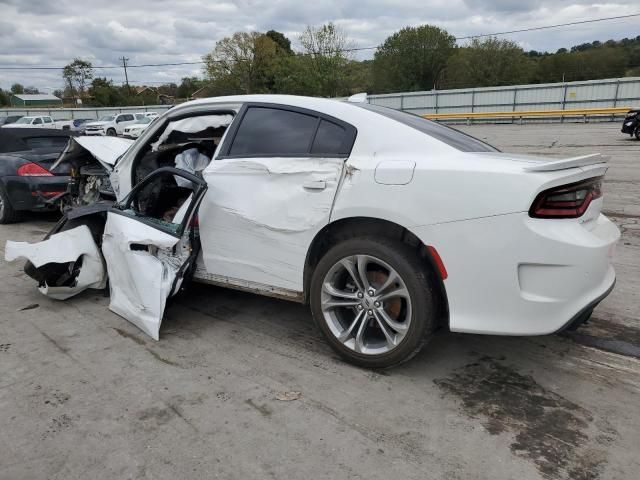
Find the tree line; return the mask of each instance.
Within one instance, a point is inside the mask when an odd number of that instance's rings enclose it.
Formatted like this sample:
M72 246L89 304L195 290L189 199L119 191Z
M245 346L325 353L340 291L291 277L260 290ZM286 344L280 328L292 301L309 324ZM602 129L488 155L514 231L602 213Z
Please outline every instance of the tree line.
M203 68L201 77L184 77L181 82L147 87L118 85L103 77L96 77L90 62L76 57L62 72L64 88L54 93L63 98L99 106L139 105L187 99L196 94L200 96L259 93L278 93L334 97L346 96L358 92L379 93L572 81L640 75L640 36L630 39L597 41L560 49L554 53L523 50L516 42L494 37L476 38L464 45L457 45L455 37L442 28L429 25L403 28L387 38L377 47L371 60L357 60L353 43L337 25L307 26L297 40L301 47L299 51L293 51L290 38L274 30L263 32L238 32L217 42L211 52L203 56ZM37 89L16 84L11 87L11 93L36 93ZM8 93L0 91L0 104L8 104Z

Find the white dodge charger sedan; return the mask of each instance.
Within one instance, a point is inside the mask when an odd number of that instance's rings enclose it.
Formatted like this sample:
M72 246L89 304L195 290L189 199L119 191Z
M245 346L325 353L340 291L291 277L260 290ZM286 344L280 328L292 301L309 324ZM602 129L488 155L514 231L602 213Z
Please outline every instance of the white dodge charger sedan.
M250 95L195 100L175 107L155 121L113 166L107 164L114 199L71 209L43 243L7 242L6 259L27 258L26 271L38 281L41 292L61 300L88 288L104 288L108 280L111 309L157 340L166 300L184 286L187 279L308 303L314 318L331 347L350 362L369 367L389 367L411 358L440 326L458 332L511 335L543 335L579 325L612 289L616 278L610 259L620 231L602 213L602 180L608 166L598 154L560 160L503 153L481 141L453 129L413 115L373 105L294 96ZM70 160L78 168L96 160L87 156Z

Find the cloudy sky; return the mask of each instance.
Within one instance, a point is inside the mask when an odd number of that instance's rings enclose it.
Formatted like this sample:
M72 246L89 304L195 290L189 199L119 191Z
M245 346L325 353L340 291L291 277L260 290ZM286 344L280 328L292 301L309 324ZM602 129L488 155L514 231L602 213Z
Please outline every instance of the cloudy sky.
M54 89L63 85L59 71L19 71L1 69L10 66L63 66L76 57L88 59L95 65L113 66L119 63L118 58L125 55L131 64L199 61L222 38L240 30L264 31L274 29L285 33L297 47L297 36L306 25L317 25L331 21L341 26L356 47L376 46L390 34L406 25L434 24L460 37L640 12L640 6L632 2L609 3L574 0L333 0L231 0L227 1L179 0L0 0L0 87L7 88L14 82ZM561 47L599 39L634 37L640 32L640 17L631 18L506 36L527 49L554 51ZM135 84L177 82L184 76L201 74L200 65L130 69L129 78ZM124 76L121 68L98 70L100 74L121 83ZM358 52L358 58L371 58L373 50Z

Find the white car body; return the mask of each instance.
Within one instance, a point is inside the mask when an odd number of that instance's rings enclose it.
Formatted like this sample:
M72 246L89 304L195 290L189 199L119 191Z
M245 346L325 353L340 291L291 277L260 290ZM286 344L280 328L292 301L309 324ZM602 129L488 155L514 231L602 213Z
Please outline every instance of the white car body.
M86 124L84 132L85 135L113 136L118 135L123 135L125 128L138 122L145 115L142 113L119 113L121 114L106 115L99 120L94 122L90 122Z
M411 246L429 255L443 293L439 300L447 314L448 327L455 332L512 335L542 335L558 331L591 310L613 287L616 278L610 259L619 234L617 227L601 213L602 199L595 196L578 218L536 218L530 212L544 191L604 176L608 164L599 154L559 160L502 153L487 148L481 153L463 150L481 142L451 130L435 130L433 136L367 106L316 98L273 95L246 95L196 100L177 106L148 128L117 163L110 180L120 201L134 188L134 171L141 155L161 144L178 121L184 131L199 131L187 125L220 116L219 126L231 122L211 161L201 173L206 185L198 212L201 252L196 261L195 280L301 301L313 296L309 285L316 263L312 257L332 231L385 237L385 232L400 230ZM264 154L254 155L232 154L244 118L251 109L263 113L275 110L309 115L344 128L344 135L354 134L352 146L346 154ZM157 339L165 297L164 293L161 307L153 308L154 319L132 312L133 299L111 308L129 319ZM128 241L126 228L120 241L153 244L156 235L160 250L167 245L166 233L148 227ZM145 271L128 271L138 287L144 283ZM377 352L359 350L357 337L348 347L360 354ZM171 290L166 284L159 289L165 293ZM188 212L179 217L187 222Z
M50 116L26 116L21 118L17 121L13 123L4 125L0 128L50 128L59 129L63 126L58 126Z

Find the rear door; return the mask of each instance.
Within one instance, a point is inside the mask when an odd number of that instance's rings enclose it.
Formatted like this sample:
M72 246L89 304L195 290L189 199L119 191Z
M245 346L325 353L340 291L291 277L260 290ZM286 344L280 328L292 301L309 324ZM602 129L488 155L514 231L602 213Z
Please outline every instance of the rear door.
M343 174L344 164L349 155L356 136L356 129L349 124L314 111L281 105L252 103L245 104L229 129L221 146L214 159L204 171L204 177L210 187L201 208L200 219L205 271L198 271L198 277L215 281L266 289L276 287L287 291L279 294L289 295L302 291L304 264L309 245L318 231L328 223L334 199Z
M157 170L138 184L122 202L108 212L103 236L102 251L107 266L110 288L110 309L131 322L157 341L167 298L177 293L187 273L191 270L199 251L198 229L192 226L191 222L207 188L203 180L182 170L166 167Z

